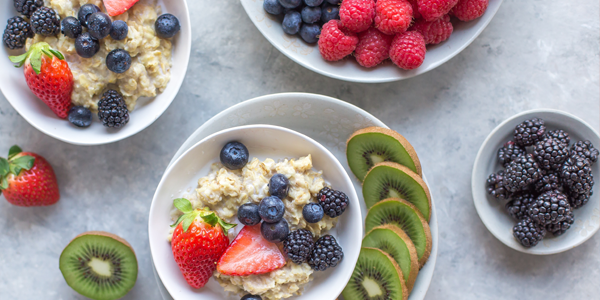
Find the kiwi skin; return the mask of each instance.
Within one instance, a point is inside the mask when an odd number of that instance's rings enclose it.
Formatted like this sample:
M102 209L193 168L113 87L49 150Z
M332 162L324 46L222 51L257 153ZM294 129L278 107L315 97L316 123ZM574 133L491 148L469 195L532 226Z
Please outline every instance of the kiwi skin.
M364 181L364 173L362 179L356 168L352 168L353 164L350 163L350 158L353 156L348 152L349 148L349 144L352 140L354 138L360 135L372 133L377 133L381 134L386 135L396 140L404 149L414 164L415 169L411 171L418 173L417 174L422 177L422 170L421 166L420 161L416 152L410 143L402 135L397 132L393 130L381 127L368 127L357 131L352 134L347 141L347 153L348 163L351 169L360 182Z

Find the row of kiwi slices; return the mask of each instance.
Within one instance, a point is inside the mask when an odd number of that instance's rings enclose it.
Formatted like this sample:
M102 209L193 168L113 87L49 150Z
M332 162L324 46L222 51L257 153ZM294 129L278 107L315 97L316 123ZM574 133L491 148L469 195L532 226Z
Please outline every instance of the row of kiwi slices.
M428 260L432 246L431 232L428 224L431 217L431 198L429 190L422 178L421 166L415 150L403 136L392 130L378 127L370 127L355 132L347 141L347 156L349 165L354 174L363 184L363 197L368 210L365 222L365 235L359 257L351 278L342 294L345 300L382 299L407 299L414 286L419 271Z

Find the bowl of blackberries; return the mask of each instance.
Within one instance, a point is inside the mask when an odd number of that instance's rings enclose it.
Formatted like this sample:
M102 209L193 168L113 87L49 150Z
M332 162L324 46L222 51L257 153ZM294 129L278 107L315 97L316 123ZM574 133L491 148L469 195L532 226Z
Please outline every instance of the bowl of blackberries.
M598 134L593 128L577 117L561 111L544 109L525 112L512 117L501 124L488 136L480 149L475 162L472 177L472 188L475 206L484 224L493 235L511 248L528 253L541 255L559 253L573 248L583 243L597 232L600 227L600 204L598 188L593 179L599 176L598 160L600 141Z

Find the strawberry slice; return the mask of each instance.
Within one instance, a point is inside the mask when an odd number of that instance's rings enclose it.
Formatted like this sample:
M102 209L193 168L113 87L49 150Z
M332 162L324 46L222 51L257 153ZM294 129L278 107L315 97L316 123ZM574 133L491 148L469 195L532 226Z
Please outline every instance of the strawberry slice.
M217 270L224 275L235 276L243 276L268 273L285 266L285 259L277 245L264 239L260 230L260 224L252 226L245 226L227 249L217 264Z
M132 7L135 4L140 0L104 0L104 5L107 11L110 16L116 16L122 14Z

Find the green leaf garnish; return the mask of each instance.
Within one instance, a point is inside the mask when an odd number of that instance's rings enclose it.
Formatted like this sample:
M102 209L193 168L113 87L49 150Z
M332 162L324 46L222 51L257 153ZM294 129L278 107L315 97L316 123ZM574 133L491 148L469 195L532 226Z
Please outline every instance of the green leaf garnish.
M8 159L10 159L16 155L22 152L22 150L19 146L15 145L9 149Z
M174 200L174 206L185 214L185 213L189 213L193 211L193 209L192 205L190 201L184 198L178 198Z
M4 158L0 158L0 177L2 177L2 178L7 175L10 171L10 166L8 160L7 160Z

